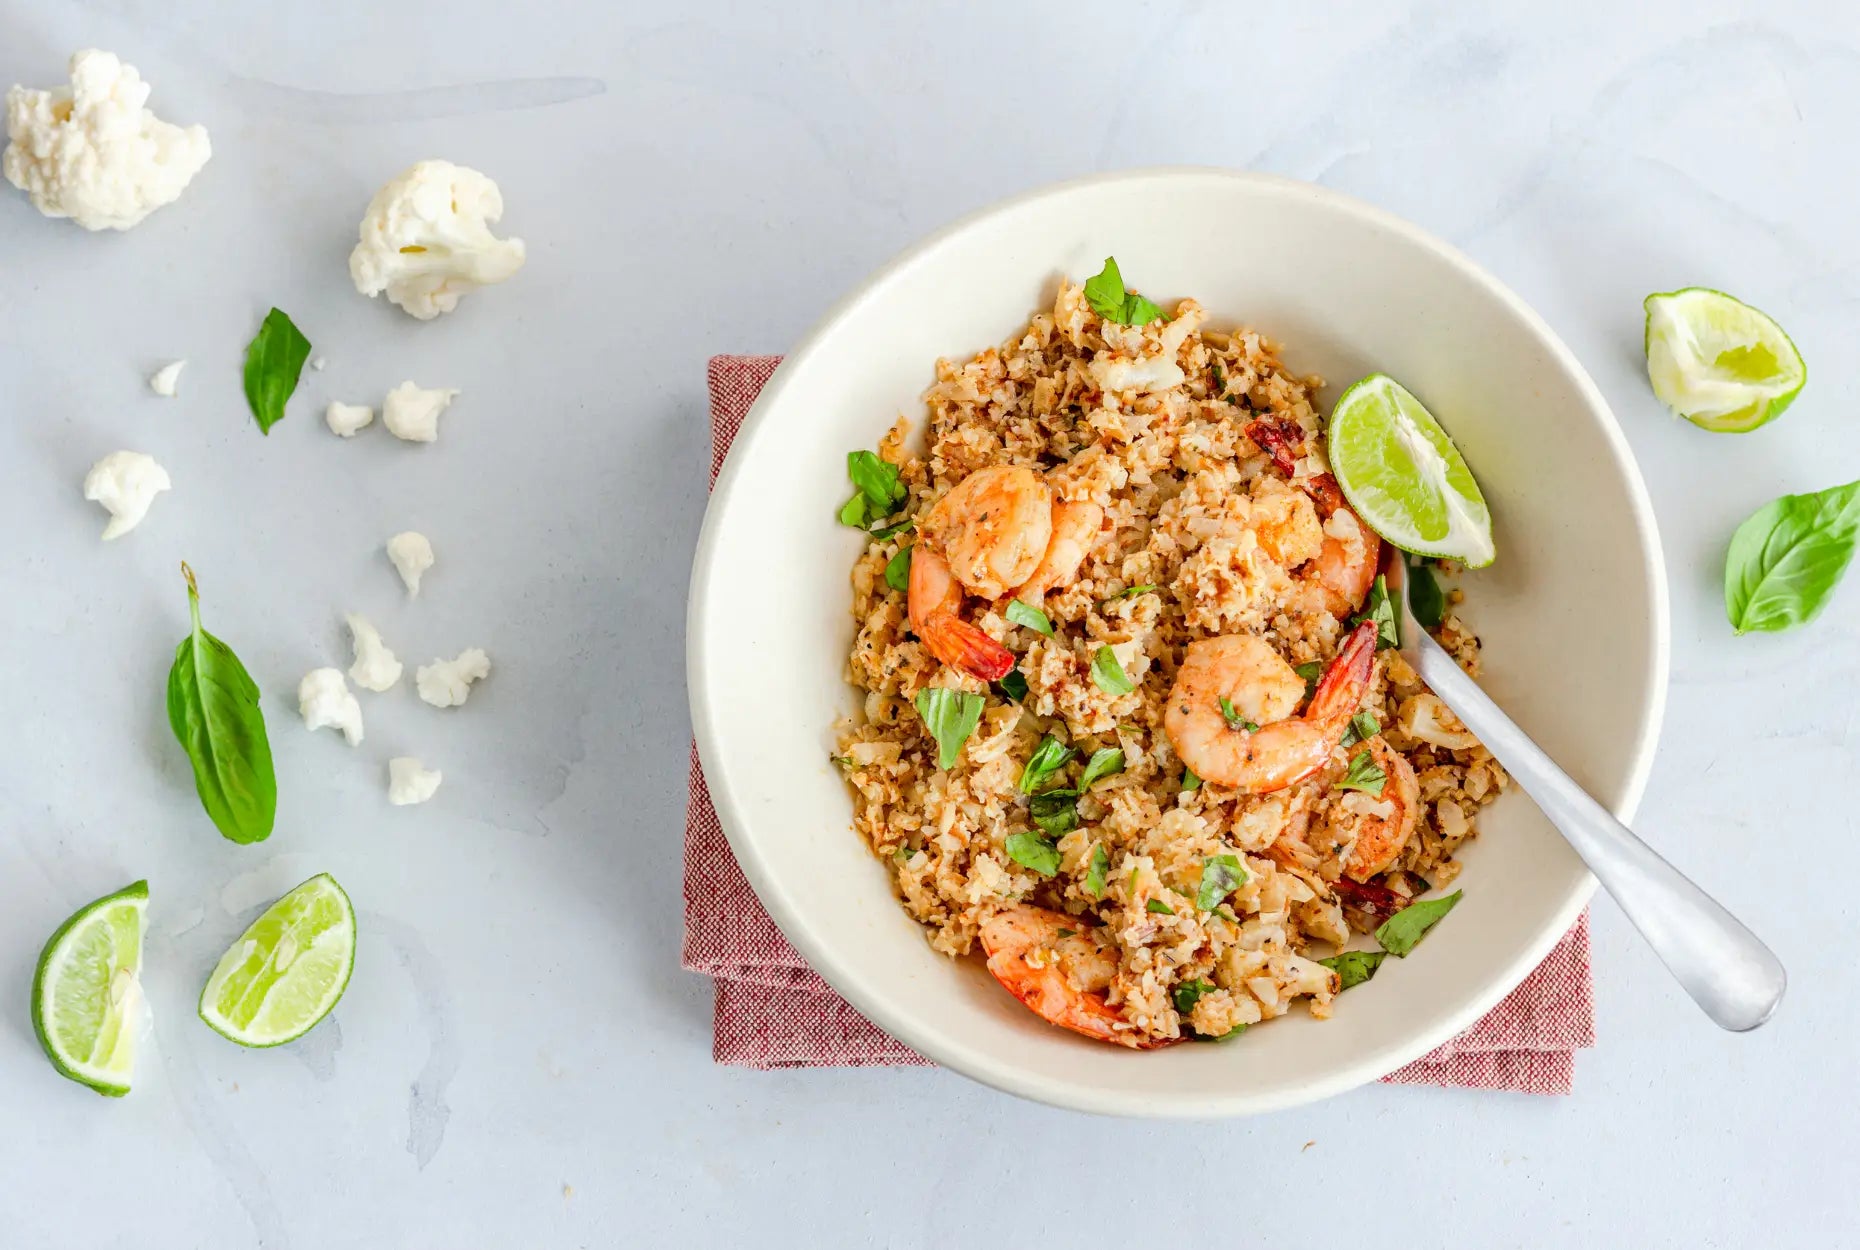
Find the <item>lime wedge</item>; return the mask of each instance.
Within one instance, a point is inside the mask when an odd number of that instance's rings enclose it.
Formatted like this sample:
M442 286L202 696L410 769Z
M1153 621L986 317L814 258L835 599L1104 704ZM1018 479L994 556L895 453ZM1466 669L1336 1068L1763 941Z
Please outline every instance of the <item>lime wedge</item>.
M238 1044L251 1047L273 1047L300 1038L330 1013L346 989L354 963L355 917L348 896L328 874L310 879L273 903L224 954L202 990L199 1017L212 1029Z
M1721 292L1704 288L1690 288L1651 295L1646 298L1645 352L1651 384L1659 399L1694 425L1716 432L1749 432L1780 416L1801 390L1806 380L1806 366L1788 335L1769 316Z
M1424 556L1454 558L1474 568L1488 566L1496 556L1489 510L1464 459L1440 425L1414 395L1385 374L1372 374L1350 387L1337 402L1329 423L1329 453L1332 470L1354 512L1380 536L1405 551Z
M86 905L57 928L42 952L32 986L31 1014L35 1033L51 1062L61 1074L106 1096L119 1097L129 1093L141 999L139 980L148 892L146 880Z

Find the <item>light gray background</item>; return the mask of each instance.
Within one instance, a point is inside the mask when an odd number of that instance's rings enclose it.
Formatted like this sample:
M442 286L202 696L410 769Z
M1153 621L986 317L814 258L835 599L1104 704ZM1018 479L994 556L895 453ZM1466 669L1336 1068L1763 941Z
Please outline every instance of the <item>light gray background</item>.
M0 0L0 83L52 84L76 47L112 48L145 72L161 116L210 126L216 155L184 200L127 235L91 235L0 194L0 624L0 1243L10 1247L560 1247L735 1240L792 1246L1104 1241L1127 1222L1199 1241L1674 1246L1851 1243L1855 1226L1854 737L1859 585L1798 634L1734 639L1723 621L1717 567L1735 522L1774 493L1823 487L1860 473L1853 338L1860 313L1860 20L1848 3L1176 4L792 5L183 0L72 5ZM1223 164L1309 178L1405 215L1469 251L1544 313L1596 376L1641 460L1661 520L1675 607L1672 704L1640 827L1754 925L1791 968L1793 995L1760 1034L1721 1036L1676 992L1606 900L1595 909L1599 1037L1569 1100L1380 1088L1247 1123L1152 1125L1088 1119L1017 1102L940 1071L729 1071L710 1064L709 985L679 970L679 839L685 793L684 588L704 500L706 356L782 350L858 279L931 228L1014 191L1090 171L1166 161ZM354 294L343 261L371 191L410 161L439 155L495 176L531 258L519 278L429 325ZM38 947L73 906L142 875L152 883L148 985L158 1024L128 1100L109 1103L55 1077L31 1037L24 1003ZM194 1021L191 1001L216 955L258 903L315 871L334 871L363 913L356 979L332 1020L286 1051L241 1052ZM1729 288L1779 316L1811 362L1813 382L1785 421L1749 438L1709 436L1664 415L1643 382L1640 298L1686 283ZM209 626L234 643L264 688L284 798L275 837L248 849L215 836L164 721L162 679L185 620L180 558L199 570ZM363 693L369 736L356 750L295 720L294 683L312 665L348 661L340 612L368 611L409 664L482 644L498 667L459 712ZM271 303L290 310L328 360L269 439L252 429L237 388L241 347ZM433 447L329 436L316 415L330 397L370 402L405 377L464 390ZM154 452L175 479L141 530L106 548L78 486L90 461L119 446ZM431 534L440 559L420 600L406 603L379 544L410 525ZM384 759L407 750L446 771L427 807L387 807ZM176 401L152 398L143 377L173 356L191 360Z

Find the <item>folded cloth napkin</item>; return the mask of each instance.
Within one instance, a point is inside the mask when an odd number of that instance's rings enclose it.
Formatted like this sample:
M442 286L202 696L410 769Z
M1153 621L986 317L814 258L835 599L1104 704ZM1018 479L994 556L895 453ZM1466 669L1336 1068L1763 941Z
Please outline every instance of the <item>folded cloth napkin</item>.
M695 748L691 755L684 857L685 967L714 979L714 1058L718 1062L764 1069L811 1066L930 1065L928 1061L863 1018L803 961L763 910L732 855L711 802ZM1594 1046L1588 925L1586 912L1531 975L1473 1028L1420 1059L1382 1078L1385 1082L1566 1095L1572 1091L1574 1051ZM711 483L746 413L781 359L773 356L717 356L708 364L712 425Z

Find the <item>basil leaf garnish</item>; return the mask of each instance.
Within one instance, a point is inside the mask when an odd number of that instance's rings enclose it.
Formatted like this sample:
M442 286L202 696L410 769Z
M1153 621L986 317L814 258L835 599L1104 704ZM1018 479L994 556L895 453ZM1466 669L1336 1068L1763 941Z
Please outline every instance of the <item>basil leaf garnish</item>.
M1190 768L1185 765L1180 790L1184 793L1196 791L1202 786L1202 779Z
M1196 905L1200 911L1212 911L1232 893L1248 880L1248 876L1238 857L1232 854L1220 854L1205 859L1196 897Z
M884 572L885 582L893 590L905 594L908 590L909 577L914 546L904 546L887 562Z
M1219 706L1224 720L1229 730L1244 730L1248 732L1257 732L1260 726L1247 719L1237 711L1228 697L1222 696L1219 700Z
M1159 588L1157 584L1141 584L1128 587L1105 598L1100 601L1100 607L1123 599L1130 598L1155 591Z
M1044 876L1051 877L1058 872L1061 861L1060 853L1051 841L1031 833L1020 832L1011 834L1006 838L1005 844L1008 855L1018 863Z
M855 492L840 509L837 515L841 524L862 529L866 528L868 501L862 493Z
M1184 1016L1188 1015L1203 996L1218 988L1211 982L1201 977L1178 983L1173 992L1173 1001L1178 1012Z
M1352 988L1371 979L1389 952L1385 950L1375 951L1356 950L1343 952L1338 955L1318 960L1320 964L1338 973L1340 980L1339 992Z
M1402 957L1410 953L1430 929L1442 919L1461 899L1463 891L1457 890L1453 894L1439 898L1415 902L1386 921L1375 932L1376 939L1387 953Z
M1019 791L1024 794L1031 794L1038 790L1047 779L1073 757L1075 750L1059 741L1055 736L1047 735L1038 746L1024 768L1018 783Z
M1351 619L1350 624L1354 626L1365 621L1373 621L1377 626L1377 650L1395 648L1400 646L1399 627L1395 606L1388 593L1385 576L1378 573L1362 612Z
M1379 796L1383 793L1387 779L1385 771L1375 762L1372 752L1364 749L1352 757L1345 776L1337 782L1335 788L1356 790Z
M226 839L247 844L265 840L274 827L277 798L275 770L259 700L260 690L230 647L202 627L197 586L192 570L184 563L192 628L177 647L167 686L167 708L172 731L188 754L203 808Z
M1077 827L1080 821L1076 809L1077 793L1070 790L1053 790L1034 795L1029 800L1031 818L1037 827L1054 836L1062 835Z
M994 688L1005 698L1015 702L1022 702L1028 693L1028 684L1024 675L1017 669L1012 669L994 684Z
M1419 559L1410 559L1407 571L1409 606L1419 625L1430 631L1439 628L1444 619L1447 608L1446 597L1431 566Z
M1084 890L1094 898L1102 897L1106 886L1109 863L1108 853L1102 842L1094 846L1088 865L1088 869L1083 885Z
M1823 609L1853 556L1860 527L1860 481L1810 494L1786 495L1766 504L1737 527L1727 552L1724 575L1726 615L1737 633L1784 630L1811 620Z
M285 313L274 307L267 314L258 332L247 347L243 378L244 390L251 412L264 434L285 415L285 407L297 387L303 366L311 353L311 344Z
M1010 601L1004 613L1005 619L1013 624L1029 628L1048 637L1054 636L1054 628L1048 616L1041 610L1025 603L1018 599Z
M1380 732L1380 723L1373 713L1364 708L1354 715L1348 723L1340 745L1348 747L1375 736Z
M848 476L868 502L870 515L884 516L896 511L908 496L908 490L902 482L899 468L870 451L860 450L848 453Z
M1107 256L1102 272L1084 283L1083 292L1092 310L1107 321L1128 325L1141 326L1167 316L1158 305L1126 289L1115 259Z
M1306 699L1314 695L1324 670L1324 664L1319 661L1312 661L1295 666L1294 672L1306 682Z
M1109 644L1100 647L1095 654L1091 666L1091 671L1094 682L1105 693L1115 696L1126 694L1135 689L1134 684L1126 674Z
M875 540L885 540L912 529L916 523L916 518L907 518L902 521L891 525L874 528L869 531Z
M1078 783L1078 789L1081 793L1088 789L1095 781L1121 772L1125 764L1124 752L1118 748L1104 748L1095 751L1088 761Z
M938 767L946 770L952 768L960 756L963 745L978 725L985 700L981 695L944 688L927 688L919 691L914 701L918 714L938 744Z
M1169 904L1160 899L1152 898L1146 902L1146 910L1151 913L1175 915L1175 911Z

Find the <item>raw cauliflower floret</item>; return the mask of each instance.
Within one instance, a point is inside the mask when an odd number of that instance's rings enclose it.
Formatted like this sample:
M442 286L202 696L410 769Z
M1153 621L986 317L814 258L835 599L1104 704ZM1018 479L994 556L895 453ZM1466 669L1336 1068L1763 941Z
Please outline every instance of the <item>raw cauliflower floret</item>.
M364 737L361 709L358 701L348 689L341 670L326 667L313 670L305 675L299 686L299 709L307 729L313 731L331 726L340 730L351 747L357 745Z
M377 628L361 614L350 613L345 617L352 636L354 661L348 675L362 688L375 692L384 692L396 684L403 672L403 666L391 649L386 647Z
M373 198L359 227L359 241L350 256L350 273L358 292L373 297L385 291L390 301L422 321L454 309L462 295L474 288L504 281L518 272L526 257L522 239L497 239L487 225L500 220L504 206L496 183L482 173L441 160L420 161L381 188Z
M156 494L171 489L169 474L148 454L130 451L116 451L107 455L94 464L87 474L83 486L85 499L101 504L112 516L102 536L105 541L113 540L135 528L145 518Z
M450 388L423 388L408 380L388 391L382 410L383 423L392 435L405 441L432 442L436 440L438 418L461 392Z
M404 531L392 537L386 544L387 555L407 588L410 597L418 597L423 575L436 561L430 541L422 534L415 531Z
M89 48L70 58L70 86L41 91L15 85L6 95L7 134L11 142L0 164L8 181L29 195L35 207L48 217L68 217L88 230L130 229L159 207L174 202L212 155L208 132L199 124L185 128L161 121L144 106L151 91L134 68L110 53Z
M421 699L433 706L442 708L462 705L469 696L471 684L488 676L491 667L486 652L477 648L469 648L451 662L440 658L416 671L416 686Z
M388 798L391 805L411 805L425 802L435 794L443 778L440 770L428 770L416 757L395 757L389 761L390 780Z

